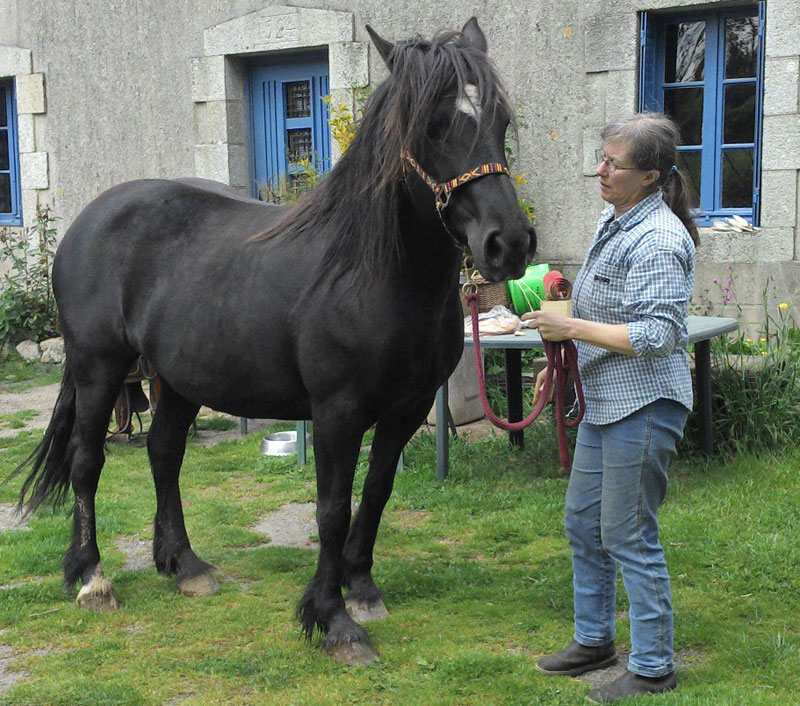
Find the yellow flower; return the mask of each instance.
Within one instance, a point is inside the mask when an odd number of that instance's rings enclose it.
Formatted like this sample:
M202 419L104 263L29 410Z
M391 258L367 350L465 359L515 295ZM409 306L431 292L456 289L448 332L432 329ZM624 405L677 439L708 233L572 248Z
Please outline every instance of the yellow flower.
M748 337L747 339L746 337L746 342L748 343L752 343L752 339Z
M765 351L761 351L761 356L766 356L766 352Z
M762 343L768 342L766 341L768 340L764 337L762 337L758 340Z
M782 310L784 310L788 309L789 305L789 304L785 302L782 302L778 304L778 308Z

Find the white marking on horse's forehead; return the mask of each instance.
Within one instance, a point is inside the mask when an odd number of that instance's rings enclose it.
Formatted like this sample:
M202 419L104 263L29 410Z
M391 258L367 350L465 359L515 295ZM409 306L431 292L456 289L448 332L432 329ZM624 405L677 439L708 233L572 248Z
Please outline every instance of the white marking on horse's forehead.
M472 117L477 120L481 113L481 109L478 88L472 84L464 84L464 91L457 96L456 103L456 109Z

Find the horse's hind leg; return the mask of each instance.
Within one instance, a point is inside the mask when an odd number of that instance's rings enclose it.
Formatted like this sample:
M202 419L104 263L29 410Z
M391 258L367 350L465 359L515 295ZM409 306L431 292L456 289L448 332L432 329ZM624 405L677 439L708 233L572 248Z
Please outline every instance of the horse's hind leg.
M157 509L155 518L153 550L156 567L160 573L175 575L179 590L187 596L202 596L214 594L219 587L212 574L212 567L197 557L191 548L184 522L179 487L179 476L185 450L187 432L200 407L188 401L173 390L166 382L162 381L162 388L155 415L148 436L147 445L157 495Z
M358 421L352 419L352 405L343 405L337 410L337 405L324 404L325 416L314 415L314 442L317 482L317 517L320 542L320 550L316 574L306 589L298 607L303 629L310 640L316 625L326 636L321 646L336 660L351 665L372 663L377 656L369 641L366 631L351 618L346 610L341 591L342 579L342 552L350 524L352 483L361 441L366 424L360 427Z
M391 494L397 465L401 452L425 417L433 402L426 399L425 403L416 405L401 412L395 409L380 419L377 425L371 451L369 472L366 478L358 511L349 533L343 554L344 564L343 584L350 590L345 598L348 611L357 622L380 620L388 616L381 594L372 577L373 551L383 510Z
M76 601L81 607L102 611L115 610L119 605L110 582L103 576L96 538L95 511L95 497L100 475L104 462L104 442L113 405L131 361L127 359L82 361L78 366L68 350L68 360L75 370L76 390L76 413L73 433L69 443L68 455L71 459L70 481L75 495L72 541L63 561L66 583L72 587L79 577L83 584Z

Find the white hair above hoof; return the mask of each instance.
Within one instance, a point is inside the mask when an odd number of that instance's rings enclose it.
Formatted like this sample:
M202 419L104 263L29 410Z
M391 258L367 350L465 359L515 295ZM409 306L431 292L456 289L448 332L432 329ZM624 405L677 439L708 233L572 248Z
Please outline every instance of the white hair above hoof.
M111 612L115 611L120 607L120 603L114 595L112 583L104 577L102 571L98 565L90 581L82 586L77 596L76 601L77 605L82 608L99 612Z

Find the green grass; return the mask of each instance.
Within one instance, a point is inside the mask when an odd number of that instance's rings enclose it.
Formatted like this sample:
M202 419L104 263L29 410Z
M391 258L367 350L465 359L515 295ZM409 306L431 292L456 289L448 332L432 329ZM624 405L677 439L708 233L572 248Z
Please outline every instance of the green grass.
M0 415L0 428L15 429L20 429L26 426L26 423L40 414L35 410L22 410L14 413L9 413L4 415Z
M205 417L201 417L196 420L196 424L197 430L203 430L226 431L233 429L238 426L238 422L231 417L215 415L216 416Z
M63 369L61 365L26 361L13 350L4 358L0 358L0 392L19 392L32 387L48 385L60 382L63 374Z
M186 524L195 550L218 568L222 591L207 599L186 599L152 567L126 573L114 539L132 535L150 539L155 497L142 441L110 445L97 499L99 539L105 573L113 580L123 608L112 615L80 611L62 584L58 560L68 544L71 524L66 511L43 510L30 521L30 530L0 533L0 584L23 584L0 592L0 641L29 656L8 666L31 674L0 698L0 704L164 704L190 694L181 704L341 704L464 705L581 704L589 686L579 680L547 678L534 670L534 657L562 647L571 637L571 563L561 521L567 480L560 474L552 432L541 424L527 433L525 451L510 451L504 439L451 444L451 475L443 485L435 481L435 441L429 433L414 439L379 532L374 573L392 616L367 627L382 659L370 668L350 669L332 662L317 648L303 643L293 609L315 567L316 551L258 546L264 539L250 528L259 518L289 502L309 502L315 497L313 464L299 469L292 458L265 458L257 452L261 434L204 448L190 438L181 479ZM740 456L728 462L681 459L674 464L668 500L662 510L662 535L673 580L677 649L687 654L691 667L681 670L679 692L647 699L646 704L751 705L796 703L800 687L800 541L799 451L779 456ZM0 475L5 476L33 447L39 434L26 433L0 442ZM20 479L0 487L0 502L14 502ZM623 647L629 643L628 619L620 617L617 636ZM362 454L355 479L359 488L366 473L366 454ZM620 586L619 612L627 608Z

